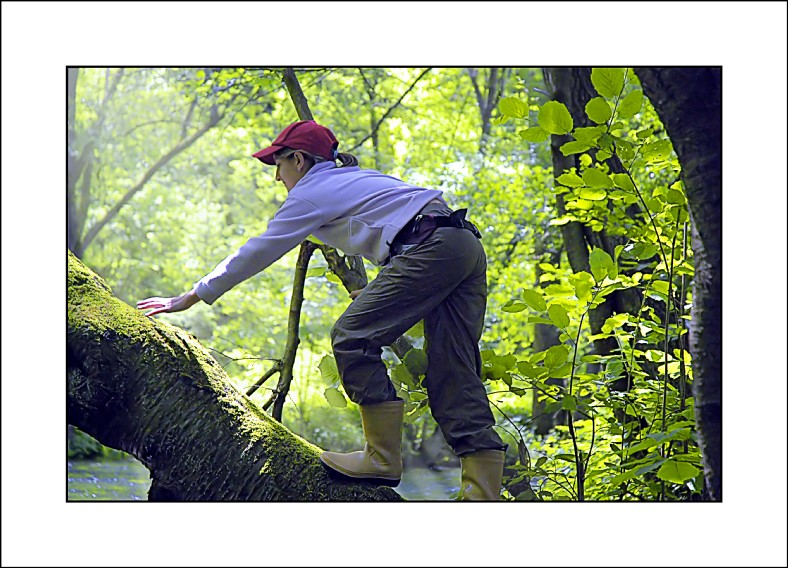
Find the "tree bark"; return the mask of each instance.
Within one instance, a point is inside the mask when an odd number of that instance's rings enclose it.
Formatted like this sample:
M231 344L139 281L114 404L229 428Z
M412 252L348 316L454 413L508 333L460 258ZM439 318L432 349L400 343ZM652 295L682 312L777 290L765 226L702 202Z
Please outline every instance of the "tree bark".
M293 371L298 347L300 343L299 331L300 325L300 319L304 296L304 290L309 261L317 245L310 241L305 241L301 244L295 270L293 289L289 309L287 341L285 347L280 378L272 398L273 407L271 416L281 423L285 401L293 379Z
M112 296L109 287L69 251L67 289L67 421L105 444L133 455L150 470L152 481L149 500L184 501L394 501L402 498L390 488L336 479L319 463L320 449L297 436L265 414L230 384L224 371L195 338L184 331L149 317Z
M467 71L471 81L476 95L480 113L482 132L479 143L479 151L483 156L486 155L486 148L490 133L492 113L496 107L503 92L508 70L505 68L490 68L483 93L477 81L478 69L470 67Z
M572 116L575 127L587 126L588 120L585 113L585 106L596 94L590 79L591 68L559 68L545 70L545 79L552 92L552 99L565 104ZM564 245L571 268L575 273L583 271L590 273L589 246L583 224L573 221L560 226ZM559 147L573 139L568 135L551 135L551 144L553 170L556 178L572 167L580 168L577 155L564 156ZM604 323L614 312L611 300L607 300L589 312L589 325L593 334L599 334ZM615 338L604 338L593 341L596 354L603 355L611 353L617 346ZM557 209L562 216L566 213L562 194L556 194Z
M722 320L722 279L721 108L721 69L708 67L635 68L645 94L651 101L667 131L679 160L692 222L692 247L694 256L693 303L690 331L690 351L693 361L695 414L704 466L704 474L709 497L713 500L722 500Z

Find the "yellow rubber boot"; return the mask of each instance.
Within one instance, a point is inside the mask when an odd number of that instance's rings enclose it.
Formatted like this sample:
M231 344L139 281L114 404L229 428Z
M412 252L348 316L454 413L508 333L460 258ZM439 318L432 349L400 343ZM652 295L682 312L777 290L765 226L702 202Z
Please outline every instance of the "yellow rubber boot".
M320 457L321 461L331 469L351 478L371 480L387 485L394 486L399 484L403 469L401 453L401 442L404 413L404 401L399 400L360 406L364 434L366 441L364 450L348 453L342 453L326 451Z
M461 456L461 500L486 501L499 501L502 482L505 452L498 450L482 450Z

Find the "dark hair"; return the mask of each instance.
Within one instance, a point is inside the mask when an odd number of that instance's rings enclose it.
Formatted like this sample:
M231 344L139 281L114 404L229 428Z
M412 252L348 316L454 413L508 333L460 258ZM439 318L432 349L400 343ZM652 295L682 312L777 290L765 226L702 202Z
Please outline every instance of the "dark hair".
M330 161L323 157L308 152L304 150L289 148L283 148L275 153L274 156L278 158L291 155L294 151L299 151L312 160L313 164ZM338 160L341 162L338 167L358 166L358 160L354 155L346 153L338 153L336 158L334 161Z
M341 162L341 164L339 167L358 166L358 159L354 155L346 153L338 153L337 158L335 158Z

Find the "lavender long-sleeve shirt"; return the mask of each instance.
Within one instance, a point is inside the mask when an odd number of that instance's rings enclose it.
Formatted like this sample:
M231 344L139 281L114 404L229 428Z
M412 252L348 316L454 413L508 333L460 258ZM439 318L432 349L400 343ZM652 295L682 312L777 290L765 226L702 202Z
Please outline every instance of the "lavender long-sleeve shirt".
M430 201L442 195L442 191L417 187L374 170L363 170L358 167L337 167L332 161L314 165L309 171L292 189L263 234L250 239L196 284L196 292L200 299L209 304L213 303L223 294L239 283L262 271L295 247L311 234L323 242L348 254L361 256L378 265L383 264L389 255L389 245L401 228Z

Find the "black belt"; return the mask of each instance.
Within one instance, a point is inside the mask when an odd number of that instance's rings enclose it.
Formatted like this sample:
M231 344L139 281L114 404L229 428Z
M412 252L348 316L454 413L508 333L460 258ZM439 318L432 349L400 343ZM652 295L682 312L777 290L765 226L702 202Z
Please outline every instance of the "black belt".
M423 242L436 228L443 227L452 227L470 230L478 239L483 237L475 225L465 219L467 208L456 210L448 216L442 215L418 214L403 227L391 243L392 245L401 244L415 244Z

